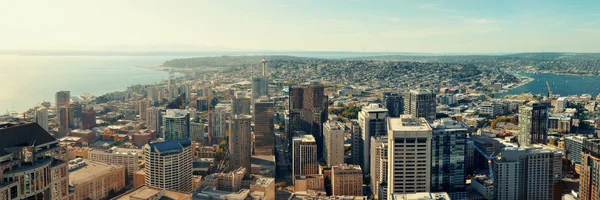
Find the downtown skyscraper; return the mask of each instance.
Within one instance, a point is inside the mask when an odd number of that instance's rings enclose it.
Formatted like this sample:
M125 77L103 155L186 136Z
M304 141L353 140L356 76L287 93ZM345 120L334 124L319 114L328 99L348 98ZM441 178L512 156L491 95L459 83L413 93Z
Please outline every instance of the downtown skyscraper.
M360 155L361 165L362 169L366 172L370 172L370 141L371 137L375 136L375 137L387 135L388 133L386 125L387 121L386 120L388 110L379 104L370 104L370 105L363 107L358 117L358 124L359 124L361 133L359 146L360 144L359 152L363 155Z
M520 145L524 146L528 146L534 144L546 144L548 135L548 124L549 112L548 105L544 103L533 102L529 105L524 105L519 108L519 124L518 122L519 132L518 141Z
M308 85L296 86L291 86L289 93L289 120L288 139L291 141L293 137L298 131L313 135L317 144L318 156L322 157L323 137L323 123L327 120L328 103L328 99L324 92L324 86L318 83L312 83Z
M274 126L274 111L275 109L273 101L269 100L263 95L263 98L257 99L254 105L254 133L255 137L254 154L257 155L273 155L275 141Z
M249 172L251 168L251 116L249 115L234 115L229 121L229 130L230 130L228 147L229 147L230 170L234 170L240 168L245 168Z
M436 94L429 90L424 90L421 89L417 90L411 90L405 94L404 99L404 113L411 115L418 118L421 117L425 118L430 121L436 119Z
M466 139L468 132L468 126L460 121L449 119L439 119L430 124L432 129L431 152L431 192L446 192L454 199L462 199L466 198L465 184L466 170L465 172Z
M172 140L147 144L144 147L144 158L145 166L144 170L145 174L145 185L177 191L190 192L194 189L192 183L192 141L188 138L184 139Z
M174 109L169 109L166 111L166 115L162 116L162 124L164 125L163 132L163 138L166 140L173 140L189 138L190 136L190 119L189 114L186 110Z

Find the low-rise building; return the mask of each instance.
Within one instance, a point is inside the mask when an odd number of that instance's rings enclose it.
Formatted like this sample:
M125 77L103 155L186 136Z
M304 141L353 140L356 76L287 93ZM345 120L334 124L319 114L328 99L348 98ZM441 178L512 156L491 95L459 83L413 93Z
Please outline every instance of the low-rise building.
M138 169L138 158L141 154L138 149L127 149L121 148L113 147L107 150L96 149L92 149L89 151L88 158L89 160L125 166L127 170L127 175L129 179L133 178L134 174Z
M113 165L95 161L85 160L79 158L69 162L69 186L74 188L74 199L103 199L109 196L110 192L116 192L122 190L125 186L125 169L123 166Z
M250 188L251 195L254 199L269 200L275 200L275 179L273 178L257 178L251 183Z
M202 189L194 192L193 194L194 200L244 200L249 196L250 192L250 190L246 189L242 189L238 191L234 192L235 191L228 191L218 190L214 187L209 186Z
M339 196L358 196L363 195L362 187L363 183L363 177L361 168L357 165L340 164L336 166L332 166L332 170L331 174L332 174L331 180L332 186L332 195Z

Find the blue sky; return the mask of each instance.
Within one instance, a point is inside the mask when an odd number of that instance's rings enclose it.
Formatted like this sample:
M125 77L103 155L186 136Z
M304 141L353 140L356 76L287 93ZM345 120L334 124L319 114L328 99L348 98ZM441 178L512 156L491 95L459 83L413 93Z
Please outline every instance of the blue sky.
M436 1L331 0L313 1L254 0L224 1L181 0L177 1L129 0L80 1L76 0L50 1L0 1L0 50L43 50L168 51L229 50L302 50L325 51L412 52L447 53L493 53L550 51L573 52L600 52L600 0L565 1L512 0L496 1L472 0Z

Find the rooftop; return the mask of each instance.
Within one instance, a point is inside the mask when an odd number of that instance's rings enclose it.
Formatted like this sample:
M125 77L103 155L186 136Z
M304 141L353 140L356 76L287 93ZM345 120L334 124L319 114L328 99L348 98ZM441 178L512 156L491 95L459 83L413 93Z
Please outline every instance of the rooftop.
M259 177L261 178L257 178L253 183L253 185L258 185L262 187L267 187L273 184L274 184L275 180L274 178L269 178Z
M445 119L440 119L436 120L431 124L429 125L431 126L433 130L444 129L468 129L468 126L465 124L459 121L450 119L448 118L443 118Z
M316 142L316 141L314 137L315 136L309 135L301 135L299 136L295 136L294 135L293 140L301 140L303 142Z
M147 144L151 151L156 151L162 153L174 151L183 151L183 148L191 146L191 141L188 137L187 139L171 140L160 142L158 142Z
M389 111L382 105L380 104L369 104L369 105L362 107L361 110L365 112L385 112Z
M118 166L95 161L85 160L86 165L73 171L69 172L69 185L75 185L82 182L85 182L103 175L119 168L123 168L122 166Z
M402 194L393 194L392 200L450 200L450 199L449 195L445 192L430 193L428 192L420 192L422 193Z
M34 146L47 143L56 141L56 139L40 126L36 123L12 123L8 124L0 124L0 157L9 153L3 149L11 147L28 146Z
M388 118L388 130L393 131L423 131L432 130L432 129L424 118L416 118L410 115L403 115L398 118Z
M178 200L189 199L191 196L191 194L182 193L163 189L152 187L147 186L143 185L132 190L117 197L113 198L113 200L150 200L150 199L154 200L153 196L162 196L157 200ZM161 192L165 193L161 195Z
M182 109L170 109L166 110L166 115L163 117L176 118L182 118L184 117L188 114L186 110Z

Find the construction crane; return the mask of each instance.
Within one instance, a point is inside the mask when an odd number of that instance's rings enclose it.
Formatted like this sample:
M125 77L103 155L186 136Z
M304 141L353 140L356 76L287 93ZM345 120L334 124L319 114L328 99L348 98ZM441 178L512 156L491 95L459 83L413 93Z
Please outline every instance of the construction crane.
M471 139L467 139L467 143L471 145L475 149L483 156L487 159L488 163L489 176L490 180L494 181L492 166L492 161L494 158L494 156L495 152L493 152L488 156L485 152L475 145L473 141Z
M548 81L546 81L546 83L548 91L548 97L551 101L552 97L552 93L551 88Z

